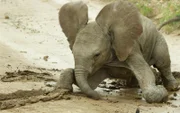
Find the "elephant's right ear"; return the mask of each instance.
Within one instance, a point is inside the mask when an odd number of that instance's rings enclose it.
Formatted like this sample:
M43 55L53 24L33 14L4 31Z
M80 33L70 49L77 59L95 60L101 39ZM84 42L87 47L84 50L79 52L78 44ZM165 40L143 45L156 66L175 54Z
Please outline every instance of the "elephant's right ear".
M61 26L63 31L68 39L68 41L70 45L70 49L72 50L73 45L75 41L76 35L80 29L86 25L88 21L88 9L87 5L82 2L70 2L72 3L68 3L62 6L59 12L59 22Z

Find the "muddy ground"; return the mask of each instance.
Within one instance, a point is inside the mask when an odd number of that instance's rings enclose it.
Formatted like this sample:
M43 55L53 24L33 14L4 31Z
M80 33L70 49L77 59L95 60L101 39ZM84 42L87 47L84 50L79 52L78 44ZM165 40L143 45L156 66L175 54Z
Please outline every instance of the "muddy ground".
M103 96L102 100L93 100L86 97L85 95L81 94L77 87L73 87L77 90L72 94L68 94L64 91L54 92L49 93L46 89L51 90L54 88L44 84L52 80L52 84L56 80L61 72L61 70L69 67L73 67L74 64L72 55L65 37L59 26L58 19L58 11L63 4L70 1L75 1L73 0L4 0L0 0L0 79L1 77L0 86L0 113L73 113L134 113L140 111L140 113L179 113L180 109L180 91L174 92L170 92L170 95L168 103L158 104L148 104L141 97L139 88L124 88L122 83L117 88L109 89L100 87L96 89ZM170 35L164 34L169 46L172 63L172 71L180 71L180 38L178 32ZM94 1L85 1L89 7L89 19L92 21L102 7L104 3L97 2L93 0Z

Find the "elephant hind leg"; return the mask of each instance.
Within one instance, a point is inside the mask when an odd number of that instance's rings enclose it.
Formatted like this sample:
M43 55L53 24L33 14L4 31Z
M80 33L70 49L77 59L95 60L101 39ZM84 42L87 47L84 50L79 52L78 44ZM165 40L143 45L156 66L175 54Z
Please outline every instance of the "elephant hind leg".
M164 38L163 37L159 37L157 42L153 53L153 59L155 59L155 64L154 66L158 69L161 74L161 75L163 82L164 86L169 90L177 90L178 88L179 83L178 85L178 83L172 74L171 70L171 66L170 66L171 64L170 57L167 44L166 43Z

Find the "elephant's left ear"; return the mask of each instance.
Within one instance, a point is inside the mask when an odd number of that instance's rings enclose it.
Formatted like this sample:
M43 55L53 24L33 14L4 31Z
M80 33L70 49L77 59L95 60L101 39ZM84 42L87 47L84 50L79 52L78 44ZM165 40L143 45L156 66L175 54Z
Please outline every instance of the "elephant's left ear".
M139 12L136 7L132 4L126 1L122 0L118 0L118 1L112 3L105 6L100 12L96 18L96 20L97 24L101 27L104 33L109 34L112 38L112 45L114 49L119 60L122 61L126 60L131 51L132 51L135 40L140 36L143 31L141 20Z
M59 20L60 26L61 26L63 31L67 38L70 45L70 48L71 50L76 39L76 36L80 29L86 26L88 21L88 8L86 4L81 1L77 1L79 2L71 2L66 4L62 6L59 12Z

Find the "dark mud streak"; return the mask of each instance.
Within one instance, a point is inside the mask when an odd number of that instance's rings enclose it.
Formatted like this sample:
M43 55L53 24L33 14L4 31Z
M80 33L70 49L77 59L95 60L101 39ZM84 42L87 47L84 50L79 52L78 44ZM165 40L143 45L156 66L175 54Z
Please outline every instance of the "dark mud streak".
M27 70L21 71L20 70L16 72L6 72L6 75L2 76L1 81L3 82L7 82L22 81L31 81L38 82L45 81L51 79L53 79L53 75L50 73L45 73L47 72L40 73L32 71Z
M70 93L63 91L59 91L61 90L51 92L45 95L44 93L45 92L41 90L37 91L32 90L30 91L19 91L9 94L1 94L0 97L1 97L0 104L0 110L11 109L11 108L23 106L27 104L31 104L35 103L40 102L40 101L45 102L53 100L60 100L62 99L69 100L71 99L69 95L68 94ZM29 93L31 94L28 94Z
M46 92L46 91L39 89L41 90L31 90L27 91L19 90L15 92L7 94L1 94L0 92L0 101L2 101L12 99L22 98L26 98L34 96L44 95Z

